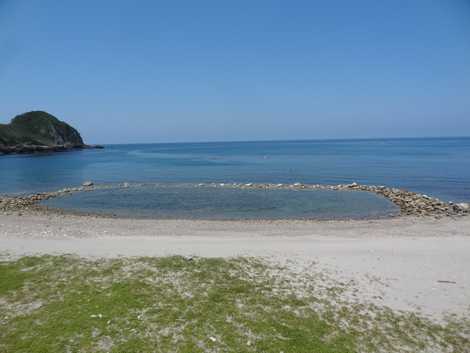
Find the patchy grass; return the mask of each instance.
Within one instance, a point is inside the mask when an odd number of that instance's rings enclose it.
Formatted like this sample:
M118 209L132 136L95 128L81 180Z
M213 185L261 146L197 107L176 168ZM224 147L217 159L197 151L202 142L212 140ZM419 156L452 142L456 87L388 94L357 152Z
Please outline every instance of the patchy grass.
M93 261L64 256L24 257L16 261L0 262L0 352L195 352L275 352L294 353L402 352L469 352L470 323L456 319L445 325L438 325L416 315L399 313L369 305L348 303L341 300L342 286L328 288L328 296L318 294L314 277L307 282L259 260L242 258L233 260L172 257L105 260Z

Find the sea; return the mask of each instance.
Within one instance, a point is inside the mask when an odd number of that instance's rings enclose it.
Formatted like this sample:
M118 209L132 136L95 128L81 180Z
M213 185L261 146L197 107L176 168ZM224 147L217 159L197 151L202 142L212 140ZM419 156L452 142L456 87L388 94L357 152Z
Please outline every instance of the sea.
M190 187L199 183L265 183L291 183L338 184L356 182L361 184L380 185L402 188L455 202L470 202L470 138L408 138L400 139L273 141L106 145L104 150L96 149L49 154L0 156L0 194L16 195L55 190L65 187L78 186L88 179L97 184L142 183L146 185L123 190L109 189L52 200L50 207L68 208L79 211L93 211L135 217L234 219L243 218L358 218L390 215L397 211L389 201L366 193L319 192L271 191L247 191Z

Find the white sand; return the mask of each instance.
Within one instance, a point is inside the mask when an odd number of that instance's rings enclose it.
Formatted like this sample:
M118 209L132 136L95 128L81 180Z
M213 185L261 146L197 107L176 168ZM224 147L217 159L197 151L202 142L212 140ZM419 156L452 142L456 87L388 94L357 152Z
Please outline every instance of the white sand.
M470 217L438 220L410 218L397 218L387 220L314 222L298 221L255 222L177 221L114 219L93 218L72 216L0 216L0 251L14 257L29 254L61 254L68 253L88 257L187 255L229 257L241 255L258 256L286 265L291 271L319 271L329 274L332 279L347 282L354 281L358 293L350 292L352 300L370 301L399 310L413 310L440 320L445 314L470 315Z

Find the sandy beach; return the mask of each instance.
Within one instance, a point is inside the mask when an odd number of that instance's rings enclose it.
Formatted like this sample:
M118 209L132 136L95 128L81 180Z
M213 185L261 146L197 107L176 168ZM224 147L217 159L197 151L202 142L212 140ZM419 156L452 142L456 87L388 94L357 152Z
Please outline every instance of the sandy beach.
M0 215L0 252L7 257L40 254L72 254L88 258L180 255L207 257L233 257L242 256L259 257L276 264L284 265L290 271L298 273L326 273L324 286L331 280L351 284L351 291L345 294L352 301L370 302L397 310L414 311L439 321L451 313L462 317L470 311L470 217L440 219L401 217L384 220L352 221L276 221L272 222L157 220L114 219L65 215Z

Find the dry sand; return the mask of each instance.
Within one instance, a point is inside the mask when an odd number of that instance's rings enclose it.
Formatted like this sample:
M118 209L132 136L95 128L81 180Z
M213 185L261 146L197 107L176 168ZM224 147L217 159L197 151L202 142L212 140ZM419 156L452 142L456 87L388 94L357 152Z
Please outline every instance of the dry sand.
M292 272L322 272L334 281L351 282L351 291L347 294L353 300L367 301L399 310L415 311L438 320L449 314L470 315L470 216L457 219L397 218L384 220L315 222L311 221L279 221L271 222L155 220L112 219L77 216L40 215L34 216L0 215L0 253L13 257L34 254L74 254L85 257L192 255L210 257L258 256L275 263L283 264Z

